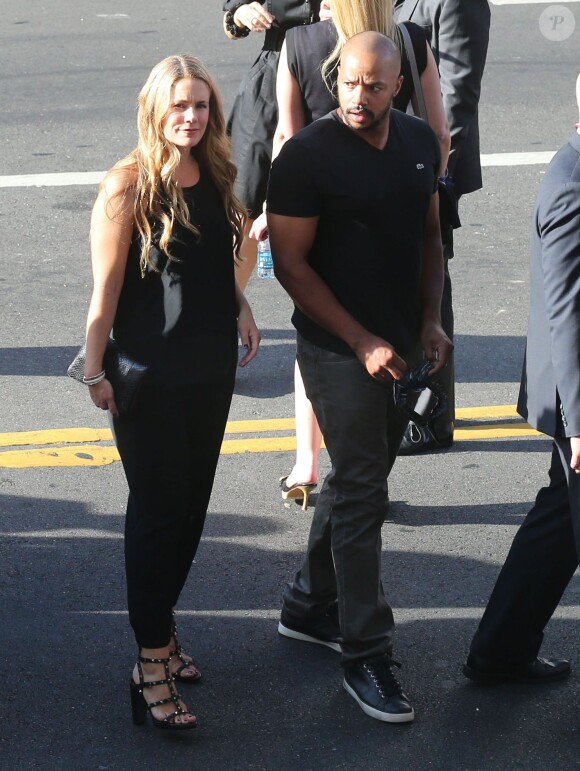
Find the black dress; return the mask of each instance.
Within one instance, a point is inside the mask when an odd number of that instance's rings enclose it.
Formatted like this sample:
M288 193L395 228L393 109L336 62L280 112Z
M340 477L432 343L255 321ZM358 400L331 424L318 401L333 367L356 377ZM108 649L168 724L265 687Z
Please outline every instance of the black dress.
M149 267L142 278L139 262L141 244L139 235L135 234L131 246L113 328L113 337L131 357L149 366L157 383L162 386L192 383L219 377L229 370L237 352L237 310L236 306L232 230L217 189L209 175L202 170L199 182L194 186L182 189L192 220L200 230L200 237L176 222L168 249L174 259L170 260L159 248L160 227L153 224L153 243L150 256L157 270Z
M240 86L228 122L228 132L232 140L233 159L238 169L236 192L246 208L251 219L255 219L262 211L262 205L265 200L272 153L272 142L278 119L276 96L276 76L280 53L286 32L293 27L311 24L319 19L320 0L267 0L264 4L267 10L276 17L276 25L266 32L262 49ZM226 0L223 6L224 12L240 5L239 0Z
M132 242L113 329L114 337L132 356L150 366L153 373L140 392L136 412L113 419L113 429L129 487L125 524L125 556L129 617L139 647L159 648L169 644L173 610L186 580L201 537L233 391L237 354L237 309L235 291L232 231L217 189L203 170L198 185L183 190L192 221L200 228L201 237L176 224L169 248L176 260L168 260L158 247L159 229L155 228L154 245L151 255L159 272L149 268L142 278L139 263L140 246L138 235Z
M336 96L327 87L321 76L321 65L334 48L338 39L336 28L332 21L323 21L305 28L298 28L290 30L286 38L288 68L298 83L301 93L306 125L325 115L337 106ZM402 51L401 73L404 77L402 87L393 101L393 105L397 110L406 111L413 93L413 81L409 62L405 50ZM412 22L404 22L409 33L416 57L418 70L421 75L427 66L427 48L428 44L423 29Z

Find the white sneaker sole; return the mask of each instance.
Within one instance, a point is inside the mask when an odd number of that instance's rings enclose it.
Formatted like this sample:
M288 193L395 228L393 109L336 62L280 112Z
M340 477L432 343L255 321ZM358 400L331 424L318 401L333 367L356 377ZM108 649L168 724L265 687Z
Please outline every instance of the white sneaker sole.
M371 717L384 722L395 723L402 723L413 722L415 715L413 710L407 713L388 713L382 712L374 708L362 701L352 687L347 682L345 678L343 681L343 686L348 693L354 698L364 712Z
M289 638L301 641L313 643L325 646L340 653L341 651L341 647L339 643L327 641L296 631L284 626L281 621L279 622L278 629L278 633Z

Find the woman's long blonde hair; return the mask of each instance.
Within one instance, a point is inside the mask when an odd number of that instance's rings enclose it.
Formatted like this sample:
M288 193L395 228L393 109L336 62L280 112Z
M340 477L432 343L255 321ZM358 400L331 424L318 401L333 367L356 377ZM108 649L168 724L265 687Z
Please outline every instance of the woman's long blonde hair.
M134 215L136 227L142 239L140 262L142 274L146 272L148 266L154 270L158 270L150 258L153 237L152 222L161 223L162 229L159 246L170 260L169 243L176 221L199 236L199 231L190 221L187 207L182 191L175 178L175 172L181 157L178 147L169 142L164 135L163 124L170 106L175 83L184 78L201 80L208 86L210 93L208 124L201 140L192 150L202 170L210 176L218 190L233 230L233 250L235 257L239 257L246 211L234 192L236 168L230 159L230 144L225 129L225 121L221 98L212 77L199 59L186 55L174 55L163 60L154 67L140 93L138 103L138 145L132 152L117 163L110 173L126 168L134 178Z
M398 47L401 48L400 34L393 15L393 0L331 0L332 21L336 27L338 38L335 48L324 61L321 67L322 76L329 89L333 90L334 75L342 49L346 41L358 33L372 31L381 33L394 40Z

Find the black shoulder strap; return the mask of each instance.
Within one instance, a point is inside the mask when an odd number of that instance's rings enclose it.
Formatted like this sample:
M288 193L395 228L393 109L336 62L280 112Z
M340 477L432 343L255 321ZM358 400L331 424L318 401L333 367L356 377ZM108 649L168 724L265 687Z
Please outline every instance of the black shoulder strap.
M402 37L411 70L413 82L413 88L417 102L420 117L427 122L428 116L422 88L421 82L414 50L410 34L403 22L397 25Z

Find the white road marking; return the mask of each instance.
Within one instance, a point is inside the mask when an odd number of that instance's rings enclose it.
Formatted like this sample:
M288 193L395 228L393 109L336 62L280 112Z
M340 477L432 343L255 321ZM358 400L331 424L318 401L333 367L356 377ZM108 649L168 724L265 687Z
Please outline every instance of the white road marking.
M537 152L499 153L481 154L481 163L483 167L515 166L532 165L543 165L548 164L555 154L555 151L541 151Z
M56 186L93 185L98 185L104 176L105 172L69 172L67 173L53 173L22 175L0 176L0 187L33 187Z
M474 619L480 619L486 607L435 607L393 608L395 619L400 624L427 620L440 622L453 620ZM177 612L179 616L232 619L252 617L263 619L278 619L280 615L280 609L239 608L241 609L215 610L181 610ZM580 620L580 605L559 605L553 616L554 619L569 620ZM77 615L120 616L128 615L126 610L85 610L68 612Z
M529 4L536 4L553 5L552 0L490 0L492 5L500 5ZM580 2L580 0L560 0L558 4L562 4L575 3Z
M73 172L15 175L0 176L0 188L29 187L69 186L97 186L105 175L105 171L95 171L93 172ZM547 164L554 155L555 151L495 153L481 155L482 166L487 167L517 166L528 165L538 165Z

